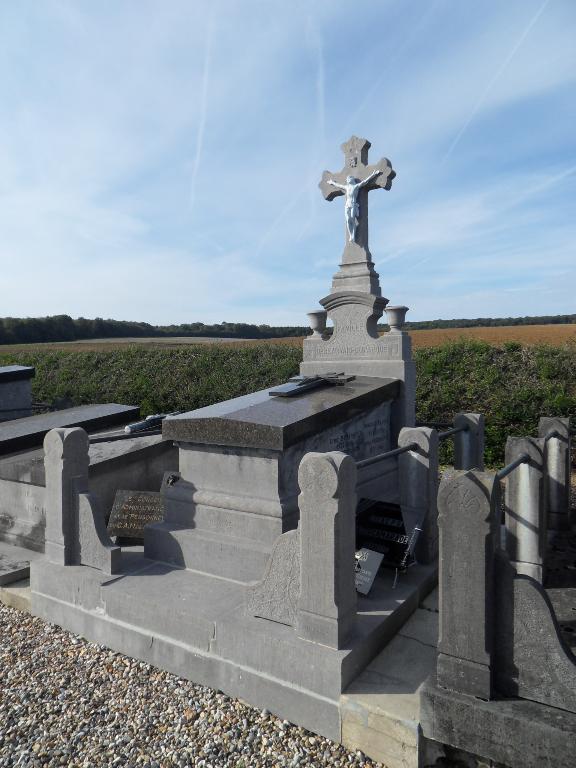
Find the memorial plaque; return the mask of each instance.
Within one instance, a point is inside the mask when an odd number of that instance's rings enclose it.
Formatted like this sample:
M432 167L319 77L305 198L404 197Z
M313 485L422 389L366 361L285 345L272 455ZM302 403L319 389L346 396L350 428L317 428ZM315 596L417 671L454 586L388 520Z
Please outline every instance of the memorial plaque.
M132 543L143 543L144 535L144 527L149 524L164 521L164 508L161 493L155 492L118 490L116 494L108 525L108 531L111 536L117 536L120 540L128 539Z
M382 553L364 548L356 552L355 580L356 590L363 595L367 595L372 587L373 583L384 556Z
M404 569L414 562L413 553L419 529L407 534L402 517L399 505L366 499L360 501L357 511L357 548L364 548L383 554L383 566L393 568Z

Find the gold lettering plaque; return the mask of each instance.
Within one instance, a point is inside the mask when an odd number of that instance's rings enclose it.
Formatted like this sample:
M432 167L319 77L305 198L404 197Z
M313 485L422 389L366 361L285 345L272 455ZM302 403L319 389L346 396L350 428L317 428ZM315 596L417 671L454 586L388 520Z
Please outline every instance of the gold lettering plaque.
M144 536L144 527L151 523L161 522L164 518L164 511L163 502L160 493L145 491L130 491L118 490L116 494L108 525L108 531L110 535L142 541Z

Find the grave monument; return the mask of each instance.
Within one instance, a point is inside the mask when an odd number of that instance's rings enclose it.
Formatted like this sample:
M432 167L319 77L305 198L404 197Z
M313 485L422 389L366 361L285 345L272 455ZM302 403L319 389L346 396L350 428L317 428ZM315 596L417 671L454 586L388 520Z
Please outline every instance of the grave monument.
M436 567L430 560L411 568L393 590L392 575L378 576L367 598L355 592L356 501L360 496L403 505L417 517L436 501L428 500L426 483L437 480L437 452L426 431L413 428L414 372L408 335L402 331L404 306L390 313L391 331L380 338L375 325L385 307L368 248L367 196L370 189L389 188L395 174L388 161L367 166L368 142L354 137L344 145L347 166L341 174L325 174L321 187L328 198L345 193L346 249L330 295L321 302L334 324L333 337L327 338L322 324L306 342L301 377L282 387L268 389L186 413L169 416L163 423L163 437L178 444L179 470L166 472L160 489L164 520L144 527L144 546L127 550L114 546L105 528L98 499L89 487L83 430L55 429L46 436L47 538L45 560L32 564L32 612L96 641L252 703L334 739L341 739L340 695L402 625L435 583ZM434 519L423 536L434 538ZM413 497L420 486L426 501Z

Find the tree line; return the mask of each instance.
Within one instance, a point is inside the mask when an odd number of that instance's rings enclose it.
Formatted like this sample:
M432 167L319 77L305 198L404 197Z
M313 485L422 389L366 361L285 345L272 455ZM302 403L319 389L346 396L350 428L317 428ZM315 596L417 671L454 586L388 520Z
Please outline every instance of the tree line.
M98 318L92 319L81 318L73 319L68 314L36 318L0 318L0 344L17 344L84 340L105 338L189 336L258 339L306 336L311 332L307 326L277 326L222 322L217 324L192 323L156 326L149 323ZM461 328L517 325L560 324L576 323L576 313L571 315L533 316L502 318L488 318L418 321L405 323L407 329ZM386 330L388 325L380 324L378 329Z
M311 330L304 326L275 326L225 322L209 325L200 322L177 325L157 326L148 323L98 318L92 319L81 318L73 319L68 314L37 318L0 318L0 344L14 344L85 340L105 338L191 336L260 339L307 335Z

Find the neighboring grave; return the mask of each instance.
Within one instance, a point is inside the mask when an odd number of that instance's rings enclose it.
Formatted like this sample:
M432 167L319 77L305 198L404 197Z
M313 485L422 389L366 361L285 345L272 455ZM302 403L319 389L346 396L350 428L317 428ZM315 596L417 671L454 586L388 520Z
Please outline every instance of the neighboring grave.
M117 490L108 525L108 533L112 536L118 537L118 543L144 543L144 529L146 525L164 521L164 507L160 492Z
M339 270L333 277L331 294L319 301L325 311L310 312L314 335L304 340L304 353L301 372L304 376L338 370L348 374L395 378L403 381L403 391L394 411L392 421L395 437L402 426L413 426L415 417L415 367L412 358L410 336L402 329L407 308L402 306L387 307L388 300L382 296L378 275L375 271L368 243L368 193L372 190L381 189L390 190L395 174L388 159L384 158L374 165L368 165L369 141L354 136L341 146L345 157L344 168L338 173L324 172L319 186L325 198L329 200L344 195L345 245ZM378 336L377 323L386 308L390 331L382 336ZM334 330L330 337L325 332L326 316L333 322Z
M35 367L15 365L0 366L0 422L26 417L31 414L32 400L31 380L35 375Z
M107 404L87 405L17 419L3 425L0 431L0 455L4 455L28 448L42 445L43 440L48 431L55 428L65 428L80 426L89 431L122 424L136 420L139 416L139 408L135 406L129 406L112 403Z

